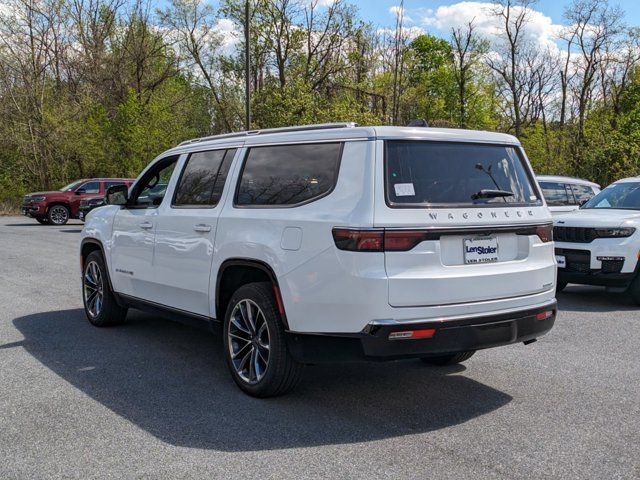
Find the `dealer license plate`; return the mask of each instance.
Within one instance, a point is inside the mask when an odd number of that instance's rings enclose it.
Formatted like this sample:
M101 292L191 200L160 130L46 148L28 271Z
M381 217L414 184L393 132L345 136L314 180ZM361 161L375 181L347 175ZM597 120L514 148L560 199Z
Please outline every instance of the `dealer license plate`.
M468 238L464 240L464 259L466 264L490 263L498 261L498 243L496 237L489 236L485 237Z

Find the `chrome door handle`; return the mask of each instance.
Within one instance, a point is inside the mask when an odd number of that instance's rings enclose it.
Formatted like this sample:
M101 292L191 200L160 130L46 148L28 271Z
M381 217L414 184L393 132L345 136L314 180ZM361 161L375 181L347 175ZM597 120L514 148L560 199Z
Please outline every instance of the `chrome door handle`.
M150 229L153 227L153 223L149 222L143 222L139 224L139 227L143 229Z
M194 231L199 232L209 232L211 231L211 227L210 225L202 224L198 224L193 227Z

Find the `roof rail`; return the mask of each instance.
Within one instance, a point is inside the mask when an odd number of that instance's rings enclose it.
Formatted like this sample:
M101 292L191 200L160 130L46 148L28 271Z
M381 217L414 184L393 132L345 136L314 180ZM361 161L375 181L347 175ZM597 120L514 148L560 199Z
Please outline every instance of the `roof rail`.
M179 146L205 141L241 137L268 134L319 130L345 128L353 128L358 126L358 124L353 122L336 122L334 123L328 123L308 125L263 129L246 131L224 134L209 136L184 141L179 144Z

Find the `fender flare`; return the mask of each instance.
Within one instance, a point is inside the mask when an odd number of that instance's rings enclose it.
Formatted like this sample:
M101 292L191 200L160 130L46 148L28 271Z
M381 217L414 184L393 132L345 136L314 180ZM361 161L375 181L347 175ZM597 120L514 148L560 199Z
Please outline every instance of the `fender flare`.
M275 290L276 300L281 311L282 319L286 330L289 330L289 326L284 305L277 277L272 267L267 263L261 260L250 258L237 257L239 258L230 258L223 261L219 268L216 276L215 297L215 307L217 312L220 306L220 300L221 280L226 268L234 266L243 266L256 268L266 273L273 285ZM221 317L220 322L225 321Z
M107 280L109 285L110 290L117 296L118 296L113 287L110 276L109 267L104 247L101 241L95 238L89 237L82 239L80 246L81 256L81 267L84 272L84 257L82 256L82 252L86 244L96 245L100 251L102 255L104 263L105 263Z

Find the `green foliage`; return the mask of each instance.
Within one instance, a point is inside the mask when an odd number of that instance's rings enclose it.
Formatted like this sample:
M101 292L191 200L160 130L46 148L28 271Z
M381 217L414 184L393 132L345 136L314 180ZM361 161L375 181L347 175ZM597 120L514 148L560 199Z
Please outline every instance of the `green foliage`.
M242 129L244 120L244 61L242 40L235 51L222 50L217 21L226 20L242 31L244 0L223 0L217 13L209 3L192 0L168 0L155 21L139 3L79 2L87 9L71 16L70 3L61 0L51 12L30 11L26 2L16 25L38 20L37 28L12 27L0 11L0 34L11 48L0 48L0 203L16 199L28 191L59 187L77 178L97 176L135 176L158 154L185 139ZM509 131L512 121L500 78L488 67L486 41L474 37L464 63L458 44L425 33L408 43L381 37L376 27L362 22L349 0L337 0L329 5L283 0L252 0L251 57L252 129L336 121L353 121L363 125L396 123L402 125L422 117L435 126ZM632 69L629 75L609 81L607 99L595 89L581 133L574 117L559 125L554 111L543 117L537 104L522 125L521 140L537 173L583 176L605 185L620 177L638 174L640 151L640 72ZM24 45L35 45L47 54L34 58ZM69 44L52 45L52 38ZM545 106L554 110L553 99Z

